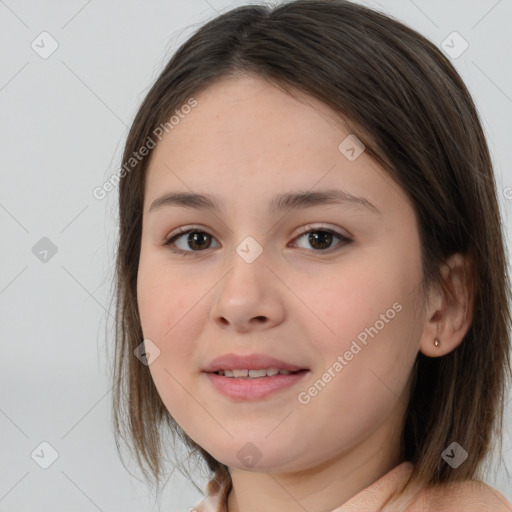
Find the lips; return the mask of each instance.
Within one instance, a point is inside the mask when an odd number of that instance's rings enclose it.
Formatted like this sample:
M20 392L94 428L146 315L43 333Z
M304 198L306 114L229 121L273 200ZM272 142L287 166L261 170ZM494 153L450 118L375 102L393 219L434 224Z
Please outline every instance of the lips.
M231 353L225 354L212 360L203 370L203 372L212 373L222 370L232 370L236 369L259 370L272 368L279 370L286 370L291 372L295 372L308 369L306 368L274 358L264 354L260 354L240 355Z

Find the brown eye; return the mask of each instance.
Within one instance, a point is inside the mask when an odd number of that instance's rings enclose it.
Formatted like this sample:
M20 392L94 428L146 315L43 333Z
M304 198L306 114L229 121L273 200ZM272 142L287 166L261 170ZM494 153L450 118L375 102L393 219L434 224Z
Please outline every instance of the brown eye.
M210 248L213 237L204 231L190 229L190 230L181 233L172 237L163 244L169 247L172 252L173 252L185 255L191 254L195 252L199 252ZM176 241L180 241L182 247L177 246ZM172 248L176 245L177 249ZM180 239L184 240L182 243Z
M200 250L209 248L211 241L211 236L204 232L190 232L187 237L186 242L190 248L192 248Z
M331 230L317 228L315 229L311 229L300 235L297 239L298 240L307 236L307 243L317 251L314 252L328 252L325 250L331 248L332 243L335 238L339 238L340 242L334 246L343 245L352 241L340 233L338 233Z
M333 234L329 232L325 231L318 231L314 232L310 232L308 238L308 243L312 244L313 247L319 249L324 249L329 248L332 242L333 238Z

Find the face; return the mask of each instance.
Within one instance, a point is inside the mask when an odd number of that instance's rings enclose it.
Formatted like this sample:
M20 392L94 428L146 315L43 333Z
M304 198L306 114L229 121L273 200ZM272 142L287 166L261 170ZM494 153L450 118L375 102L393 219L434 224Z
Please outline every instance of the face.
M185 432L218 460L230 467L269 471L301 471L362 445L392 420L396 431L407 402L407 386L422 334L420 242L413 208L398 185L362 151L327 107L311 97L293 98L258 77L224 78L195 97L198 104L167 133L153 151L146 179L140 259L137 286L139 308L144 337L161 352L148 367L163 403ZM225 354L270 356L303 370L296 374L263 377L260 381L214 375L204 371L214 359ZM150 210L154 201L171 192L213 196L217 210L199 202L162 201ZM305 200L307 194L331 191L350 193L352 200L326 201L322 193ZM273 202L277 196L304 193L303 201ZM224 369L249 369L251 364L224 363ZM265 368L280 367L266 362Z

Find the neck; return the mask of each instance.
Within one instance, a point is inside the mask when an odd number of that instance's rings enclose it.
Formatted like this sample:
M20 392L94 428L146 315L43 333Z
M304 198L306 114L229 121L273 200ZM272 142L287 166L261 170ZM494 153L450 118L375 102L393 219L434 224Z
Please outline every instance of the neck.
M380 426L367 438L349 450L338 454L314 467L291 473L245 471L237 468L230 468L232 488L227 500L228 512L258 512L262 510L285 510L289 512L332 512L365 488L369 486L404 460L400 447L400 437L395 434L402 431L392 421Z

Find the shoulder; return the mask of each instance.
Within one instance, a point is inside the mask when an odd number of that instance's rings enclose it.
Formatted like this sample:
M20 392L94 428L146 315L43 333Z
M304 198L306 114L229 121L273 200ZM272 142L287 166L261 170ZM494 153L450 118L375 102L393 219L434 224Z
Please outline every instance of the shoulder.
M481 481L475 480L468 480L447 484L443 484L424 489L417 494L404 510L404 512L409 511L452 512L463 510L466 512L512 512L512 506L500 492Z

